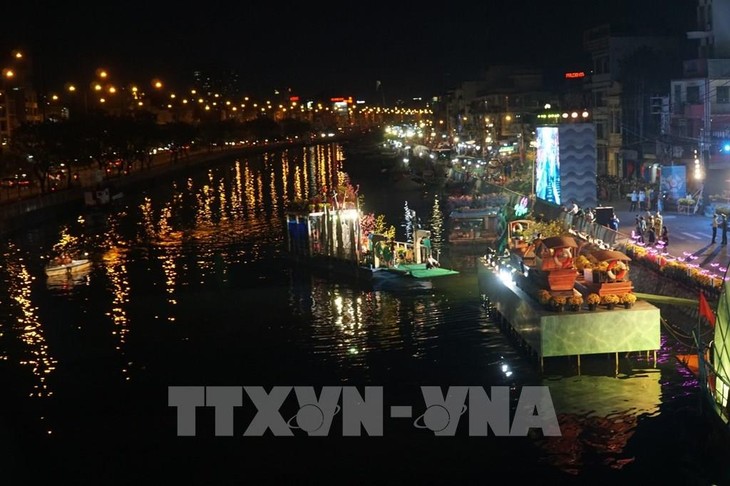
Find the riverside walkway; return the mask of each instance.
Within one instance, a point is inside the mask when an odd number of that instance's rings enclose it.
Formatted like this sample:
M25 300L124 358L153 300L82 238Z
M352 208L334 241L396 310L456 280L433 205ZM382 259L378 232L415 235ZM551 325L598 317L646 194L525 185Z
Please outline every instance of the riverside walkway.
M664 226L668 227L669 241L667 252L671 255L697 265L722 276L730 263L730 247L726 245L721 245L721 233L719 229L715 244L711 244L712 235L711 228L711 218L707 217L702 214L688 214L673 212L662 212ZM612 206L620 221L619 232L627 236L631 234L635 226L635 219L637 214L645 216L646 212L629 211L631 202L627 201L614 201L605 205ZM655 214L655 210L651 212Z

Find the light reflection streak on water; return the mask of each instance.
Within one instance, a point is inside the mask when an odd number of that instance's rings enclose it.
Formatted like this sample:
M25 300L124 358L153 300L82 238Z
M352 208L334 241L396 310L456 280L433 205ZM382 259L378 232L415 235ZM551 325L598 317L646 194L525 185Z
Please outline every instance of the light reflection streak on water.
M213 190L210 184L204 184L200 191L196 195L197 202L196 221L196 227L206 226L212 223L213 217L213 212L211 206L212 202Z
M313 157L307 156L315 149L311 148L306 148L303 155L304 165L302 172L302 180L303 184L302 189L302 197L306 199L310 194L318 193L321 187L317 179L318 174L315 166Z
M304 199L303 192L303 175L300 166L296 165L294 170L294 174L293 178L294 182L294 200L300 200Z
M233 215L243 215L243 191L242 189L243 185L242 180L241 165L240 161L237 160L234 165L234 181L230 196L232 211Z
M126 265L127 257L125 253L118 247L113 247L106 252L103 256L104 267L111 286L112 300L111 310L108 314L111 318L114 328L112 332L118 339L116 348L124 357L127 335L130 329L128 316L126 308L129 302L129 293L130 287ZM125 367L121 370L126 380L130 380L129 369ZM109 241L117 241L113 235L109 235Z
M175 253L173 248L166 246L164 248L164 253L158 256L159 261L160 260L165 277L165 289L167 296L167 303L172 307L177 306L176 291L177 273L175 261ZM175 321L175 314L173 309L170 308L167 320L172 322Z
M155 221L153 211L152 202L149 197L145 197L139 208L141 217L140 225L142 226L143 236L146 241L151 241L156 239L157 235L155 228Z
M177 278L177 272L175 263L175 259L182 237L182 233L175 230L171 223L173 211L170 201L161 209L155 229L155 218L151 202L146 201L140 208L143 213L143 220L153 227L147 230L147 234L152 233L152 240L156 242L163 250L157 257L161 264L165 278L164 282L167 299L168 304L172 307L177 306L177 300L175 296L175 290ZM172 309L166 318L170 321L176 320ZM205 209L201 212L205 213L209 209ZM200 224L200 219L196 218Z
M263 176L259 171L255 179L254 190L255 188L255 201L257 202L256 207L256 213L262 213L264 209L262 202L264 197L263 192L264 189Z
M219 208L220 222L225 223L228 219L228 212L229 208L227 206L227 194L225 180L222 176L218 182Z
M635 370L633 375L617 377L605 376L578 376L543 379L543 384L550 390L562 436L542 439L538 442L547 454L544 461L572 474L577 474L587 464L600 457L603 466L619 470L633 461L635 457L626 457L624 450L637 429L640 420L659 415L662 392L661 373L659 369Z
M294 302L302 304L310 301L313 327L312 334L306 337L314 342L313 353L333 358L342 367L368 368L369 353L390 352L408 347L412 357L423 358L427 350L437 346L434 339L438 337L442 317L436 304L432 309L428 302L429 296L423 296L416 299L411 308L405 309L401 300L386 292L363 291L355 289L318 285L316 278L309 289L310 295L294 296Z
M331 182L336 180L332 173L337 171L331 164L328 164L329 160L325 148L321 146L317 146L314 152L315 154L318 165L317 169L317 173L320 179L321 185L325 194L330 195L334 189L331 185Z
M419 358L423 356L425 350L423 345L429 340L436 337L433 333L429 332L428 327L438 324L439 318L438 306L434 305L432 300L420 300L413 303L413 307L409 312L409 319L412 325L415 348L413 356Z
M47 382L48 375L56 369L57 361L50 355L43 328L31 298L31 286L33 279L15 245L10 245L8 259L8 292L10 299L18 305L20 313L12 330L17 332L19 338L26 346L27 356L18 360L22 366L30 366L33 374L38 379L30 396L41 397L49 397L54 393L49 390Z
M254 184L254 174L250 167L247 164L244 171L244 188L246 203L247 217L250 218L254 217L256 206L256 194Z
M276 175L273 167L272 167L269 174L270 180L269 186L271 205L271 211L274 215L278 215L278 195L276 187Z
M290 162L289 151L282 153L281 167L282 203L285 208L289 200L288 195L289 187L288 183L291 172L290 169ZM294 198L296 199L298 195L294 194Z
M362 299L356 292L350 289L342 289L334 288L329 292L318 287L314 287L322 292L312 295L312 314L316 316L314 337L316 344L314 353L337 357L340 365L350 364L354 366L363 366L368 334L367 330L363 323Z

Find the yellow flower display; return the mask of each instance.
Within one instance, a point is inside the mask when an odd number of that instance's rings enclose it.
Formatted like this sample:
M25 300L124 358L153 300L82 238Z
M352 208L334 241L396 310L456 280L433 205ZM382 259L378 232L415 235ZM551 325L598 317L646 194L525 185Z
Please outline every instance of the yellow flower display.
M550 301L553 307L557 307L566 305L567 300L565 297L561 296L554 296L556 297L552 297L551 301Z
M579 294L571 296L568 300L569 304L574 305L578 305L578 306L583 304L583 299L582 295Z
M541 304L545 305L549 303L552 296L548 291L543 289L538 292L538 299Z
M636 302L637 298L635 294L631 293L626 293L621 296L620 301L622 303L627 304L632 304Z
M615 304L619 303L619 297L615 294L607 294L602 297L602 302L605 304Z

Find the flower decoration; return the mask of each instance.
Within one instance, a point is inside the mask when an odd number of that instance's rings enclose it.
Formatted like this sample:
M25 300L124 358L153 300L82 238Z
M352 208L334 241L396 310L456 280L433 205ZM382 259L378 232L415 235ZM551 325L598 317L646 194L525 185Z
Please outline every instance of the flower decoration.
M570 305L579 306L583 304L583 299L582 295L578 294L573 294L568 300L568 301Z
M590 293L587 297L587 303L590 304L598 304L601 302L601 298L598 294L594 293Z
M624 294L620 297L620 302L624 304L632 304L636 302L637 298L635 294L629 292Z
M545 305L549 303L552 297L552 295L548 291L543 289L538 292L538 299L541 304Z
M592 269L593 267L593 263L584 255L579 255L575 262L575 265L578 271L582 271L585 269Z
M555 296L550 299L551 306L554 307L558 307L563 306L565 305L567 301L566 297L560 296Z
M619 303L620 300L617 294L607 294L602 297L602 302L605 304L615 304Z

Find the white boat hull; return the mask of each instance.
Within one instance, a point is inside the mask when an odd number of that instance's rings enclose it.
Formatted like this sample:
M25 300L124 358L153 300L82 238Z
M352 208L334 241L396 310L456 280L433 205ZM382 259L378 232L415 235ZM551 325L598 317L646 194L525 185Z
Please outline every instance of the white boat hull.
M48 276L71 274L89 269L91 265L91 261L88 259L80 259L78 260L72 260L70 263L57 265L50 265L46 267L45 271Z

